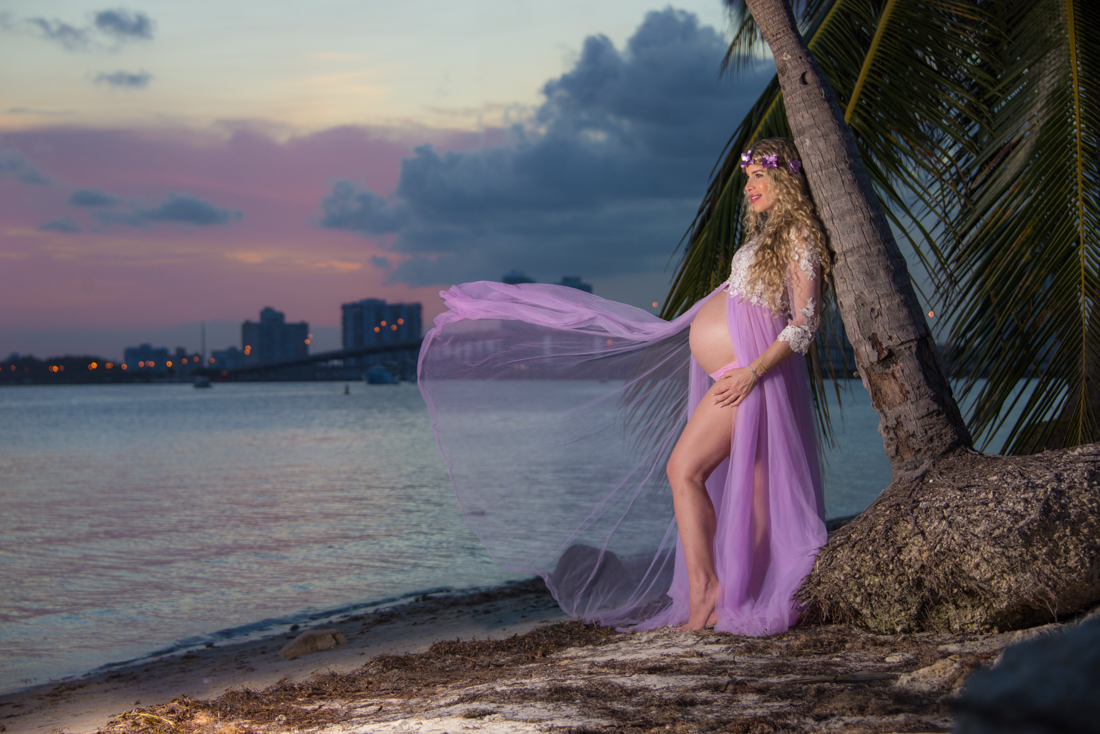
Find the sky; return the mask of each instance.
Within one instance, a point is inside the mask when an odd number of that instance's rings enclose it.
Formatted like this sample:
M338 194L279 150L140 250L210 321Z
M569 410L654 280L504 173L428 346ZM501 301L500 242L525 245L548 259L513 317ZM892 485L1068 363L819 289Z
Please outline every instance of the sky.
M499 278L515 268L544 283L578 274L602 296L650 309L664 299L678 248L724 145L765 84L768 68L736 78L719 73L729 28L721 0L685 0L670 6L644 0L530 2L526 0L265 2L86 2L82 0L0 0L0 354L93 354L116 359L128 344L198 348L200 322L208 323L207 349L239 343L241 323L268 305L312 326L314 352L339 348L340 304L369 297L424 304L427 323L443 309L437 291L457 282Z

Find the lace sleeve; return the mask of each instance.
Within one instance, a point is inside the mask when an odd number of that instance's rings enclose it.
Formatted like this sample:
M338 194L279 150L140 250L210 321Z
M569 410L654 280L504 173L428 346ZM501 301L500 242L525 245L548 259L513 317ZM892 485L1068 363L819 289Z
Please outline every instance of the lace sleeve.
M791 318L786 328L781 331L777 338L787 343L793 351L804 355L808 352L820 323L820 281L821 265L816 250L806 248L801 242L795 249L788 270L788 282L790 293Z

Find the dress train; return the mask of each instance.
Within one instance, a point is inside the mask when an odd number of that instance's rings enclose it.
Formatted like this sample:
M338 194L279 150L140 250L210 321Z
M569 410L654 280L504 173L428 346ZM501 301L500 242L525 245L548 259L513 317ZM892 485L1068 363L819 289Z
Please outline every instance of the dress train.
M687 328L706 298L670 322L638 309L563 286L475 282L441 292L448 309L436 319L422 346L418 374L435 435L465 520L498 564L514 572L539 574L564 610L572 616L612 625L645 629L687 622L689 590L664 466L686 420L713 382L689 354ZM718 519L714 558L721 587L717 610L719 630L755 636L783 632L797 620L798 606L793 596L826 538L818 454L805 361L797 354L768 372L731 417L734 422L730 456L706 482ZM730 336L741 364L760 356L788 323L768 308L731 296L726 307Z

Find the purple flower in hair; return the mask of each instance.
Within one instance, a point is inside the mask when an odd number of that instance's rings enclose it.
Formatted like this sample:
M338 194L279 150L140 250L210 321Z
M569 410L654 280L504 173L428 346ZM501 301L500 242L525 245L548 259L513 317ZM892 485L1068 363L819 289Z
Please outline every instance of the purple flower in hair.
M765 168L778 168L778 157L776 153L772 155L763 155L761 165Z
M788 159L788 167L791 174L797 175L801 171L802 165L800 160L796 159Z
M752 151L753 150L749 149L741 155L741 161L740 165L744 170L748 166L752 164Z

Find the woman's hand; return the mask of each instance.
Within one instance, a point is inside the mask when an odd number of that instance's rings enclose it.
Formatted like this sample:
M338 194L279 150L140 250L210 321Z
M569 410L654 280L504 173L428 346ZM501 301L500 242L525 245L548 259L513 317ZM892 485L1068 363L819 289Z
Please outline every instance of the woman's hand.
M722 407L737 407L754 388L758 378L748 367L729 369L716 383L713 395L715 405Z

